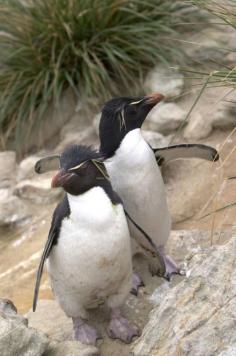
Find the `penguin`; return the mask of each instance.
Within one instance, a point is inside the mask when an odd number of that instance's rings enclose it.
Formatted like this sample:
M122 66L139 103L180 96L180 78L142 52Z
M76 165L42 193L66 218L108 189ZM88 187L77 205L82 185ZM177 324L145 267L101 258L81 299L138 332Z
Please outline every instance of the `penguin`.
M161 94L155 93L151 95L137 98L129 97L114 98L106 103L103 108L99 129L100 143L100 152L105 158L104 164L111 179L113 188L118 192L123 201L125 210L131 215L136 224L144 230L158 248L160 256L164 262L165 278L170 279L171 275L175 273L180 273L180 269L170 257L166 256L164 248L170 232L171 222L167 204L163 180L160 171L159 166L172 160L182 158L200 158L216 162L219 158L218 152L213 148L209 146L198 144L183 144L160 148L152 148L144 139L141 132L141 127L151 109L164 98ZM132 236L143 246L149 241L143 240L145 236L132 221L129 221L129 225ZM49 170L52 156L48 156L43 158L36 163L35 167L36 173L43 173ZM143 284L139 277L134 275L134 282L133 291ZM133 254L141 250L134 243ZM155 274L161 270L155 269L150 265L151 271ZM60 155L54 157L54 162L60 158ZM140 248L146 255L145 248Z
M120 308L125 301L131 288L132 264L130 237L128 227L121 200L106 177L106 171L101 154L90 147L79 145L74 145L65 149L60 158L60 171L52 178L52 188L61 187L65 190L65 196L55 209L48 237L38 269L33 302L33 311L36 310L38 293L44 264L47 259L47 267L51 282L53 292L61 307L68 317L72 318L75 339L85 344L95 344L98 337L97 331L87 323L88 315L88 309L93 308L102 302L106 303L110 311L110 320L107 330L109 337L119 339L127 343L131 342L132 338L139 335L137 327L128 322L121 313Z
M166 255L165 250L165 246L169 237L171 228L171 219L168 207L164 183L158 164L161 160L162 151L153 149L145 140L142 135L141 128L150 110L164 98L160 93L154 93L147 96L132 98L134 97L124 97L114 98L107 102L103 108L99 127L100 147L100 152L104 157L104 163L111 180L113 188L118 193L122 200L125 208L133 218L138 225L142 227L151 238L157 247L165 263L165 277L169 280L173 274L181 274L181 270L170 256ZM218 156L216 150L212 149L206 149L202 145L199 151L205 158L210 156L212 160L217 160ZM175 147L164 149L167 162L171 156L171 151L179 150L180 154L184 155L184 151L188 153L187 146L183 146ZM130 234L137 240L143 240L143 237L131 221L129 221ZM136 254L137 246L133 248L133 254ZM142 241L144 245L146 241ZM137 289L139 285L137 282Z

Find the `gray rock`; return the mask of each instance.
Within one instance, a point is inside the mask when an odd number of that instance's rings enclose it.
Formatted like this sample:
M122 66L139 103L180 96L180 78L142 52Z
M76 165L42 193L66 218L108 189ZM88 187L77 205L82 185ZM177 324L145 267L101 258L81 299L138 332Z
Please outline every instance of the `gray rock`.
M18 182L23 180L32 178L36 176L36 174L34 169L35 163L42 157L40 157L36 155L34 156L30 156L21 161L18 168L17 180Z
M63 193L61 189L51 189L51 177L49 178L40 176L40 177L33 180L24 180L17 184L14 190L14 194L25 200L29 200L37 204L48 204L56 201L60 198Z
M221 103L218 110L216 110L215 114L212 120L212 126L215 128L226 129L230 129L235 127L236 125L236 105L232 103Z
M38 126L32 129L31 133L28 137L24 147L28 152L31 148L44 147L46 143L51 142L56 143L60 141L60 130L71 118L75 112L76 104L77 104L75 96L71 89L66 89L63 94L62 94L57 106L52 102L48 107L42 118L41 122L40 132Z
M230 64L231 64L233 68L236 67L236 49L235 52L230 52L226 57L226 61Z
M175 130L179 128L179 127L183 122L186 116L186 114L184 110L180 108L177 104L173 103L164 103L156 106L152 109L147 118L147 123L149 127L150 131L151 130L157 131L165 135L170 133Z
M225 36L224 31L217 31L215 27L211 26L213 27L205 28L201 31L197 31L190 37L188 37L188 43L184 47L185 51L189 57L193 58L195 62L205 62L215 60L220 60L221 62L225 60L225 52L220 48L226 46L225 40ZM227 38L227 33L226 36Z
M50 338L52 342L45 356L78 356L92 356L99 355L98 349L95 347L82 344L73 340L73 331L72 320L68 318L59 306L58 303L52 300L40 300L38 303L36 312L35 313L31 310L27 313L27 317L29 320L29 325L46 333Z
M165 95L165 99L169 99L169 98L178 96L182 93L184 85L184 79L182 74L178 72L178 70L166 67L167 66L159 65L152 70L148 74L144 84L146 92L149 94L151 92L159 92Z
M226 245L220 246L214 246L194 255L188 266L190 272L186 278L176 286L167 291L166 288L160 288L155 308L151 312L149 321L143 331L141 338L136 341L134 345L134 355L138 356L151 355L149 356L166 355L189 355L200 356L223 355L233 355L236 347L236 332L235 328L236 308L236 276L233 272L235 268L235 260L236 239L234 236Z
M190 120L187 126L184 131L184 137L189 140L197 140L202 139L208 137L212 130L212 123L210 119L205 117L200 113L196 113L192 116L191 116Z
M170 162L162 167L162 171L166 187L169 208L171 213L172 222L175 223L188 219L198 213L214 192L217 191L217 177L219 173L215 168L218 164L213 165L209 162L197 159L192 159L190 160L178 160Z
M24 202L16 196L11 194L11 191L7 189L0 189L0 226L5 226L14 224L18 223L27 218L31 215L28 208Z
M56 152L61 152L67 147L70 145L75 144L91 144L94 140L94 131L93 127L87 127L86 129L80 130L76 130L66 134L63 139L56 148L55 151Z
M6 188L10 187L15 183L16 179L17 164L16 163L16 153L13 151L4 151L0 152L0 168L1 166L0 173L0 188Z
M61 342L73 339L73 328L71 319L66 316L65 314L55 301L51 300L40 300L37 305L37 308L35 313L31 310L27 313L27 317L29 320L29 325L34 328L39 329L49 336L53 341Z
M47 347L49 343L49 341L45 334L30 327L29 329L27 319L17 314L16 308L11 301L0 299L0 350L1 356L14 356L18 355L31 356L39 356L43 354Z
M98 356L99 352L97 348L93 346L85 345L77 341L63 341L65 342L54 343L53 342L45 353L44 356Z
M148 130L142 130L142 133L145 140L154 148L159 147L163 147L168 146L169 142L170 142L170 138L166 137L161 134L160 133Z

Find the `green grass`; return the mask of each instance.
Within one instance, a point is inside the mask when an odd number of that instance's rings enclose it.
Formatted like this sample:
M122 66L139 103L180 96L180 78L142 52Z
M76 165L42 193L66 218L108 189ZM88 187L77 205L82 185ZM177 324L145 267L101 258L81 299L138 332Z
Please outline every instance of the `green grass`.
M77 96L95 97L104 99L116 94L128 92L133 93L140 85L140 81L147 70L159 62L169 63L171 57L176 64L182 59L180 50L165 38L178 37L180 29L177 23L186 22L187 5L180 1L164 0L131 0L45 0L29 1L9 0L0 3L0 46L1 50L0 85L0 136L2 143L6 147L14 141L15 147L19 149L21 143L36 125L40 126L46 109L52 101L56 106L64 89L71 88Z

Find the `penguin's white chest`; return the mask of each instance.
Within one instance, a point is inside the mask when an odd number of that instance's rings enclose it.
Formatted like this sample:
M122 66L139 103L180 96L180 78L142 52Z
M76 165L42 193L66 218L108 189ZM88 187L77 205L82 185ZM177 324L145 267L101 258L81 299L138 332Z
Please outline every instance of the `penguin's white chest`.
M48 267L54 293L59 300L62 307L68 315L72 316L82 311L78 310L78 306L88 307L109 296L116 293L122 280L130 281L132 267L131 262L130 237L122 205L113 205L103 189L99 187L95 187L88 192L76 197L68 195L68 199L70 207L71 213L68 218L63 220L57 244L53 248L49 256Z
M151 148L143 138L140 129L136 129L127 134L121 143L114 156L106 160L106 168L111 179L113 188L120 196L123 201L125 209L131 216L152 238L158 246L165 244L168 238L170 230L170 217L167 205L165 189L163 180L153 152ZM137 237L141 237L139 231L130 223L130 228L131 234L135 234Z

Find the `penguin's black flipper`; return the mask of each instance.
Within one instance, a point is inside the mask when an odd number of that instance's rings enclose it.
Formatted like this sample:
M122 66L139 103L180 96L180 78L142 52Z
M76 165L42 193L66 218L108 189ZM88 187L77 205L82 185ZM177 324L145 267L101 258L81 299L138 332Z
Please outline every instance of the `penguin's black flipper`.
M60 169L60 155L58 154L54 154L42 158L37 161L34 167L36 173L41 174L46 172Z
M162 277L164 277L166 273L166 268L164 259L157 247L151 238L131 217L125 209L124 210L126 216L141 233L144 237L150 246L150 249L144 246L139 242L141 241L136 240L139 245L144 249L149 256L152 261L152 265L155 266L155 273L152 274L156 274Z
M208 160L213 162L218 160L219 159L219 155L216 149L210 146L205 145L201 144L180 144L178 145L172 145L167 147L159 148L152 148L154 153L155 154L158 165L161 166L162 164L172 160L179 159L194 158L198 158Z
M70 214L70 210L68 200L66 196L65 196L61 203L59 203L54 212L52 220L51 227L49 232L47 241L43 251L38 269L37 274L34 292L33 303L33 311L34 313L36 309L39 290L42 275L44 266L44 264L51 251L53 245L55 245L59 236L62 220Z
M33 303L33 312L35 312L37 304L39 289L42 275L43 271L44 264L46 259L49 254L52 247L53 241L55 239L56 235L56 231L51 232L53 233L49 233L48 239L44 248L44 249L40 262L38 269L37 274L34 292Z
M136 239L136 241L141 248L143 248L153 261L156 263L152 262L156 266L155 273L159 275L160 276L165 276L166 271L165 262L161 254L157 248L157 247L150 236L138 225L123 206L124 212L126 216L127 220L130 220L134 226L138 229L145 239L149 246L149 248L146 248L146 247L142 245L140 241ZM113 193L113 201L117 203L123 204L122 200L115 190Z

